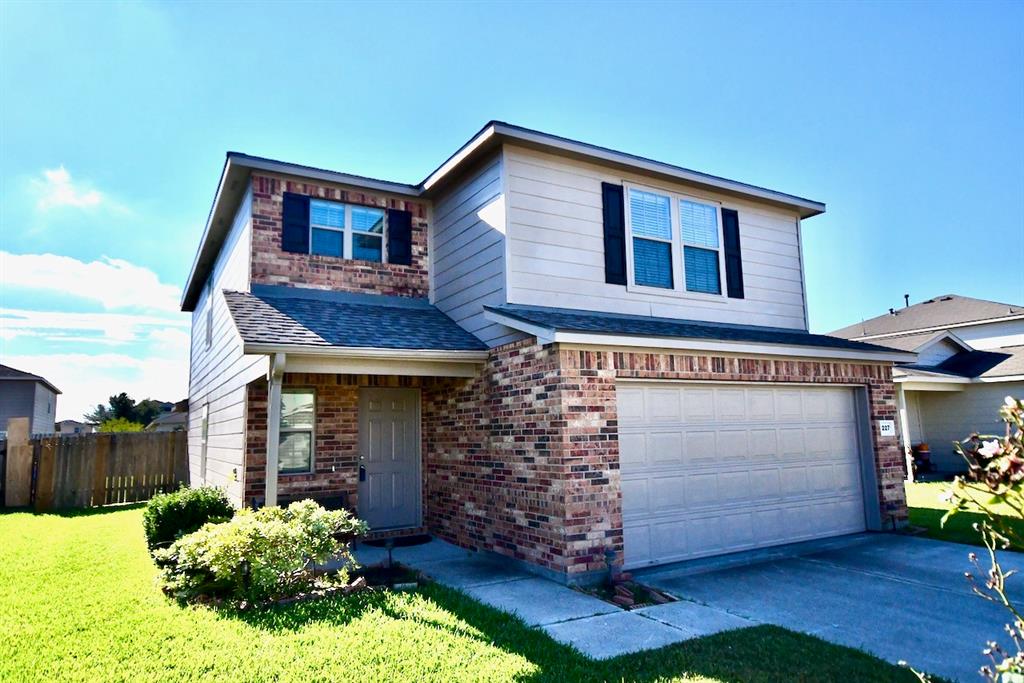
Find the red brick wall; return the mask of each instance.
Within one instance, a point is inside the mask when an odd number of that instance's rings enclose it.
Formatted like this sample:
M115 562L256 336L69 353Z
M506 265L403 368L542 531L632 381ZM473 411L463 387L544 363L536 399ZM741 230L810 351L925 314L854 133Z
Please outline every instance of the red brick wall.
M316 411L314 461L313 473L280 475L278 482L278 495L347 493L352 507L357 504L358 472L358 386L349 376L339 375L286 374L282 383L285 388L309 387L315 389ZM267 380L258 380L247 387L246 452L244 479L245 504L250 504L254 498L263 498L265 491L266 471L267 401Z
M615 550L620 560L623 545L615 379L669 379L857 384L867 387L882 520L907 518L903 489L904 465L896 437L879 437L876 420L896 418L896 408L890 368L882 365L817 361L756 359L687 354L568 350L526 340L495 348L479 376L469 379L311 375L285 375L285 386L314 386L318 394L316 473L281 477L280 493L346 491L357 505L358 386L418 386L422 390L423 490L425 524L434 534L465 547L488 550L531 563L571 579L605 569L605 550ZM246 497L262 496L265 461L266 383L262 380L249 386Z
M413 297L425 297L429 295L427 238L427 208L424 203L360 190L349 190L334 186L270 175L254 174L252 178L253 200L251 282L257 284L272 284ZM282 209L283 193L287 191L334 201L411 211L412 215L412 261L410 266L286 252L281 249Z

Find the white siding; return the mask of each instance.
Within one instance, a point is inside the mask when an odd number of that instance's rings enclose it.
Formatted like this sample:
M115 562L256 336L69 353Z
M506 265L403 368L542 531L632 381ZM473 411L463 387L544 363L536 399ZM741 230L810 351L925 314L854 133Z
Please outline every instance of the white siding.
M693 189L681 184L671 185L637 175L513 146L505 146L504 154L508 186L508 250L507 299L511 303L802 329L806 329L798 215L794 213ZM746 299L737 299L648 294L605 283L604 267L601 182L623 183L627 181L720 202L738 210Z
M948 339L944 339L931 345L920 351L916 363L923 366L933 366L938 364L958 353L964 350L961 346Z
M30 428L32 434L51 434L55 432L55 420L57 395L41 383L35 383L35 390L33 416Z
M1015 320L956 328L950 330L974 348L981 350L988 350L1003 347L1024 345L1024 320Z
M932 459L940 470L964 470L964 461L953 449L952 442L966 439L973 431L985 434L1002 434L1005 428L998 415L999 409L1007 395L1024 396L1024 382L995 382L966 385L963 392L945 392L933 391L909 392L917 395L917 406L920 414L921 430L918 441L923 440L929 444ZM914 436L914 426L910 425L911 435Z
M496 346L521 337L516 331L486 320L482 306L500 304L505 301L504 284L505 280L506 226L505 197L503 193L502 159L499 153L467 175L438 198L434 204L431 239L432 298L435 305L462 327L490 345Z
M205 289L192 317L192 335L189 400L189 463L191 484L195 486L203 484L200 468L203 406L209 403L209 416L206 483L224 488L236 503L241 503L243 489L245 430L245 393L247 383L266 374L267 361L265 356L243 355L241 342L229 314L222 293L224 289L248 291L251 248L251 188L242 201L229 234L217 258L212 272L212 343L207 347L206 327L207 311L211 301Z

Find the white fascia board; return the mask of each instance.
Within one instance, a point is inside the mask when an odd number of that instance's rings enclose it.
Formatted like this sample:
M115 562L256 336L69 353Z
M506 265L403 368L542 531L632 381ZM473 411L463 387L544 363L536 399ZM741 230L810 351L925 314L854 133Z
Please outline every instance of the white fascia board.
M412 361L421 360L429 360L476 364L484 362L490 353L485 350L448 350L426 349L391 349L372 347L314 347L291 345L246 344L243 352L247 354L261 354L288 353L289 363L292 355L297 355L326 358L357 358Z
M553 341L557 343L591 346L635 347L707 352L729 353L743 355L758 355L867 361L874 362L911 362L916 358L915 354L900 352L884 352L777 344L695 339L690 338L631 336L570 332L556 332Z
M523 332L537 338L538 343L543 344L551 343L555 341L556 330L552 328L523 321L517 318L506 315L500 312L484 309L484 317L489 320Z
M921 353L926 349L941 341L948 340L959 346L966 351L971 351L975 350L971 346L958 336L949 330L943 330L927 340L914 349L914 353Z
M897 385L902 387L904 391L922 391L945 392L962 392L969 383L965 383L934 381L921 381L919 379L904 381L896 381Z
M486 144L495 135L495 124L491 123L485 127L444 162L420 184L421 191L424 192L429 190L482 146Z
M896 337L901 337L930 332L940 332L945 330L982 325L1000 322L1004 322L1018 320L1024 320L1024 314L1014 314L1011 315L993 318L928 327L865 336L853 338L858 341L865 341Z
M970 384L972 379L965 377L942 375L894 374L893 381L897 383L923 383L952 384Z
M974 378L973 382L984 383L996 383L1007 382L1024 381L1024 374L1019 374L1017 375L1013 375L994 377L982 377Z

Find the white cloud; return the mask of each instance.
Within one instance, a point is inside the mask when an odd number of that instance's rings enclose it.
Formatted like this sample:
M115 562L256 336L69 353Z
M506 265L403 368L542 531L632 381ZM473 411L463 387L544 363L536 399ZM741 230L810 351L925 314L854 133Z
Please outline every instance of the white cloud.
M0 281L5 289L20 288L57 293L98 302L107 310L126 308L170 312L178 312L180 291L177 287L162 283L152 270L123 260L106 257L88 262L81 261L72 257L49 254L15 254L0 250Z
M187 316L143 315L112 313L88 313L41 311L0 308L0 338L11 339L18 337L42 337L50 341L67 340L72 337L96 343L117 344L151 339L165 343L172 342L187 347L189 337L185 331L191 322Z
M148 398L170 401L177 401L187 396L188 382L186 347L184 356L175 357L164 355L153 357L137 358L122 354L111 353L94 355L75 353L39 355L16 355L4 357L4 364L43 376L63 392L57 399L56 419L79 419L98 404L105 404L110 396L124 391L137 400Z
M107 201L104 195L94 189L88 189L74 183L69 172L61 164L60 168L44 170L42 179L36 179L32 181L38 195L37 208L43 211L58 207L94 208Z

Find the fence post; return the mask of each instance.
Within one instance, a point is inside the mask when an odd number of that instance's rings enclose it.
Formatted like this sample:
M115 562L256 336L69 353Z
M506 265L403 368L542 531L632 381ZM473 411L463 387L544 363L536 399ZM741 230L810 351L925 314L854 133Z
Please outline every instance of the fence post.
M5 470L4 504L8 507L26 506L30 504L31 495L32 448L29 442L29 419L24 417L8 419L7 428L7 450Z
M49 510L53 507L57 445L54 438L44 437L41 441L41 449L36 483L35 510L40 513Z
M95 448L95 459L93 481L92 506L102 506L106 504L108 462L108 458L110 450L110 434L101 434L96 437Z

